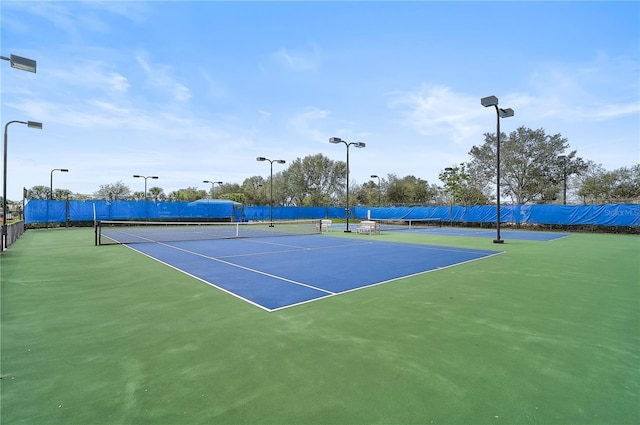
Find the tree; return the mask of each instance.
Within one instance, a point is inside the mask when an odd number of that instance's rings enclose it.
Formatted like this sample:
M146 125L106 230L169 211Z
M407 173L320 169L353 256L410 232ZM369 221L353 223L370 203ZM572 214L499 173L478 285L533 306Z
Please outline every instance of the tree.
M378 182L370 180L363 184L353 190L357 204L361 205L380 206L383 204L382 188L383 184L383 179L381 179L380 188L378 186Z
M487 197L483 194L482 190L475 185L472 178L466 171L466 163L461 163L460 165L446 169L439 174L439 178L444 184L444 191L450 198L450 202L454 204L467 205L484 205L488 203Z
M304 159L296 158L282 174L284 193L290 205L326 205L337 201L343 192L346 179L346 162L334 161L320 154L306 156Z
M109 184L101 185L99 190L93 194L97 199L113 200L124 200L129 198L130 194L130 188L121 181L117 181L117 182L113 184Z
M513 203L522 204L533 202L544 202L556 196L558 192L558 177L562 172L562 164L558 159L569 147L568 141L559 134L547 135L543 129L533 130L524 127L520 127L508 136L501 134L501 194L511 198ZM496 135L491 133L485 133L485 143L481 146L474 146L469 153L471 157L469 165L470 172L486 190L492 181L495 185L496 169ZM567 156L567 175L575 174L580 168L580 164L584 164L583 159L575 157L576 151L572 151Z
M47 200L49 197L50 188L48 186L38 185L39 186L34 186L30 189L28 190L27 197L28 199Z
M72 195L72 191L65 189L55 189L53 194L52 199L57 200L65 200Z
M207 192L204 190L197 189L196 187L189 187L185 189L179 189L170 193L167 198L168 201L185 202L192 202L197 200L206 198Z
M584 177L579 183L580 187L577 194L582 198L584 203L627 203L638 202L640 199L640 163L629 168L623 167L613 171L607 171L603 169L601 165L589 162L587 171Z
M155 186L151 187L148 191L147 199L156 202L160 201L164 201L166 200L166 196L162 188Z
M223 199L230 200L244 204L246 200L245 195L240 185L236 183L226 183L221 185L219 189L215 193L215 197L218 199Z
M388 174L388 182L386 193L388 202L397 205L422 205L430 203L435 200L439 191L438 187L434 185L429 185L427 181L410 175L400 179L394 174Z
M242 185L241 190L245 197L245 205L266 205L268 202L265 189L266 187L266 182L263 177L259 176L253 176L244 180Z

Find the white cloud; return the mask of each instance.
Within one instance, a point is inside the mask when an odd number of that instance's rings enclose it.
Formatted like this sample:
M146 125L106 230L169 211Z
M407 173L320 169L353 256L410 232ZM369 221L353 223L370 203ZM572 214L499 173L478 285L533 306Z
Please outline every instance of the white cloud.
M147 73L148 80L151 85L165 90L172 95L174 99L182 103L186 103L190 100L191 96L190 90L185 86L174 79L171 75L171 69L169 66L158 64L151 64L141 55L137 55L136 59L141 68Z
M296 71L314 71L318 69L319 65L319 53L317 48L313 47L307 50L296 50L288 49L284 47L280 47L272 56L275 61L288 69Z
M329 116L329 111L311 107L297 114L290 120L289 125L299 136L303 140L311 140L317 142L324 142L327 140L326 133L318 128L318 122L320 122Z
M455 143L465 143L482 132L482 128L478 123L478 118L484 115L479 103L479 98L474 98L468 95L454 92L448 87L442 85L438 86L424 86L413 92L399 92L395 94L389 104L390 108L401 110L405 116L405 122L419 133L427 136L443 135Z

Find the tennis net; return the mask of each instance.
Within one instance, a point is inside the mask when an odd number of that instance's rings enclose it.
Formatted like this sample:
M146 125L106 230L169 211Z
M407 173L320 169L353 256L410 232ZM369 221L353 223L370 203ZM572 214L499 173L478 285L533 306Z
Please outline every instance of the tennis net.
M403 219L380 219L372 218L371 220L377 222L381 231L406 230L417 230L435 227L442 227L442 218Z
M181 241L268 237L275 236L308 235L321 233L321 220L304 220L264 222L175 222L141 221L115 221L97 221L95 225L95 245L126 244L157 242L174 242Z

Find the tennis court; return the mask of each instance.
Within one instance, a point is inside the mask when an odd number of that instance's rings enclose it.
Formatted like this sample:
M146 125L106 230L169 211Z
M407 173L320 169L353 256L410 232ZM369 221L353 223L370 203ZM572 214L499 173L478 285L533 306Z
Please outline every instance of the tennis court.
M122 243L129 243L131 248L186 274L268 311L273 311L428 272L500 254L496 251L342 238L316 234L298 234L305 231L304 224L293 222L270 227L266 224L248 225L226 223L190 225L140 223L136 226L124 222L124 227L107 227L100 232L101 236ZM312 221L309 233L315 233L315 222Z
M241 424L446 424L637 425L640 421L640 268L640 240L637 236L575 233L550 243L512 238L498 248L505 252L429 273L420 273L390 282L268 312L135 250L154 245L179 253L185 241L93 247L93 228L29 230L1 256L1 379L2 424ZM186 253L183 261L220 270L214 263L233 259L233 268L243 266L279 276L294 268L315 268L330 280L347 275L335 292L358 279L353 260L335 269L332 256L347 252L354 255L386 243L385 251L416 257L436 256L431 246L477 251L497 249L490 238L440 235L418 232L383 232L378 235L347 234L338 230L325 234L216 241L197 255ZM291 248L292 261L276 252L290 248L274 246L298 239L317 240L314 244ZM302 261L306 253L325 260L320 263ZM315 272L305 271L291 277L313 279ZM264 241L269 248L247 247ZM208 245L204 240L186 246ZM326 240L339 246L323 246Z

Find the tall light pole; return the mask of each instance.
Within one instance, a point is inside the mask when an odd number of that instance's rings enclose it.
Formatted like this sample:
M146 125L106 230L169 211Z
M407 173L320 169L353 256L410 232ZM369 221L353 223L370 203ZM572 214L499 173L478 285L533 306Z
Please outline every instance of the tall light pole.
M495 96L481 98L481 104L485 107L489 107L494 106L497 114L497 146L496 150L497 154L497 224L497 232L496 239L492 242L497 243L503 243L500 234L500 225L501 221L500 212L501 207L500 200L500 181L501 177L500 172L500 119L503 118L514 117L514 110L510 108L503 109L498 107L498 98Z
M5 125L4 132L4 149L3 172L3 211L2 234L0 244L0 252L7 248L7 194L7 157L8 135L8 129L9 125L15 123L26 124L29 128L42 129L43 127L42 123L31 121L20 121L14 120L9 122Z
M134 178L143 178L145 182L144 191L144 199L146 202L147 198L147 179L158 179L158 176L147 176L137 175L133 175Z
M378 180L378 206L381 207L381 181L379 176L375 175L372 175L369 177L373 178L377 178Z
M7 185L7 127L12 123L19 123L26 124L31 128L42 129L42 123L30 121L10 121L5 125L4 138L4 159L3 182L3 214L2 231L0 239L0 252L7 248L7 197L6 193ZM36 61L31 59L26 58L11 54L10 57L0 56L1 60L9 61L12 68L30 72L36 73Z
M349 147L352 146L359 148L363 148L367 145L362 142L351 142L349 143L337 137L330 137L329 142L334 144L343 143L346 147L347 151L346 170L346 210L345 208L346 216L346 228L345 232L347 233L351 232L349 228L350 205L349 202Z
M450 227L452 227L453 219L452 220L453 214L453 208L455 193L453 190L451 195L450 212ZM451 173L453 173L454 169L455 168L450 167L446 167L445 170L448 174L449 180L451 177ZM449 182L450 184L450 179Z
M58 168L60 169L53 169L50 174L50 200L53 200L53 173L54 171L67 172L70 170L66 169L62 169Z
M567 159L566 155L561 155L557 158L563 161L563 205L566 205L567 195L567 171L566 169Z
M261 162L264 161L269 161L270 163L270 219L270 223L269 227L274 227L273 222L272 207L273 209L273 163L283 164L287 161L281 159L273 160L263 157L257 157L256 160Z
M224 183L220 181L217 181L203 180L203 183L209 183L212 185L211 190L211 195L212 199L215 199L214 195L215 193L215 184L221 185Z

